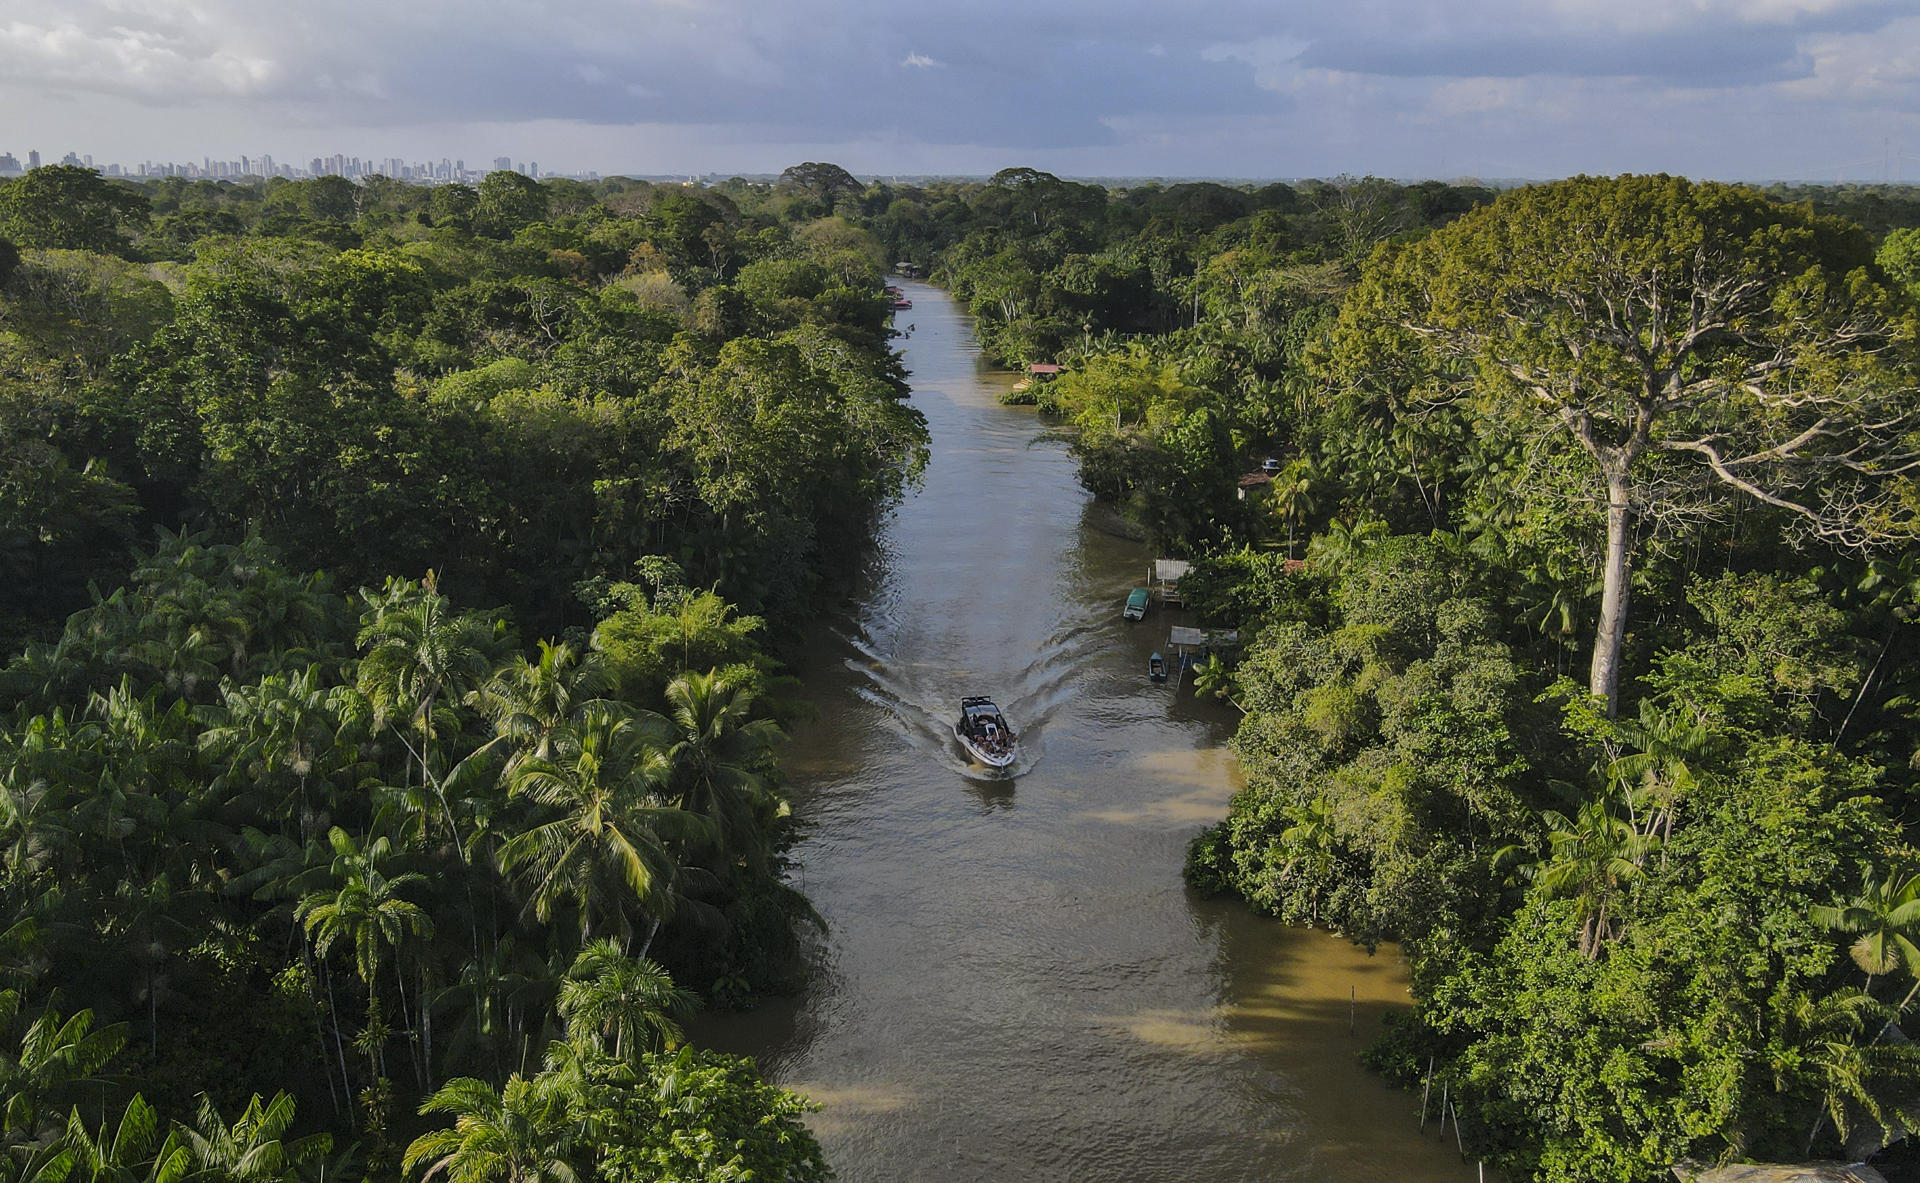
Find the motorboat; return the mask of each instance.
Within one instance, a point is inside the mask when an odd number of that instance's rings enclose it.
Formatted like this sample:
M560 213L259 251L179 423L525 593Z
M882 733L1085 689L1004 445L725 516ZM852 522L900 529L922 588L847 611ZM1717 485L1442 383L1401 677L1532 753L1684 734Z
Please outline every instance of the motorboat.
M1149 589L1142 587L1137 587L1132 589L1127 598L1123 612L1123 619L1131 621L1137 621L1143 619L1148 607L1149 599Z
M956 738L978 761L991 768L1004 769L1013 764L1018 756L1016 736L1000 710L989 697L973 696L961 699L961 715L954 727Z
M1167 664L1161 653L1156 651L1148 658L1148 676L1151 681L1160 682L1167 680L1168 675Z

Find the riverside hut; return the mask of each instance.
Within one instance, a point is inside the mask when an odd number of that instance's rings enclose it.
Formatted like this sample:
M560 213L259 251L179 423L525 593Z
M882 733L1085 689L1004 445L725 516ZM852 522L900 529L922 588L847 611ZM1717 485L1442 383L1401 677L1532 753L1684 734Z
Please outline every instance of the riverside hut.
M1155 560L1151 566L1148 575L1149 587L1163 605L1181 606L1183 602L1179 592L1179 581L1192 569L1188 561L1164 558Z

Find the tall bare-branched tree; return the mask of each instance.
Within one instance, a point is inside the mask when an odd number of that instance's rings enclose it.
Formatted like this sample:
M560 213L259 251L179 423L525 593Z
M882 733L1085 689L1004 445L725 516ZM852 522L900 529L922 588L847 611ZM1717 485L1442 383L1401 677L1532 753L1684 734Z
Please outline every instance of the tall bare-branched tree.
M1509 433L1541 452L1572 447L1589 460L1590 496L1606 510L1601 602L1589 690L1616 707L1636 539L1714 516L1742 496L1775 508L1801 537L1857 549L1913 533L1918 326L1911 300L1878 272L1863 231L1747 188L1660 176L1575 179L1516 191L1408 247L1376 253L1343 310L1328 358L1333 380L1398 400L1406 413L1466 403L1484 430Z

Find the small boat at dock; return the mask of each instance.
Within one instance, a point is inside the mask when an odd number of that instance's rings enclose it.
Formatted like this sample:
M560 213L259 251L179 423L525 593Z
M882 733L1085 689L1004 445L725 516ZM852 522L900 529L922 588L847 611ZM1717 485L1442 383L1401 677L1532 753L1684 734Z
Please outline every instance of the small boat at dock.
M1123 612L1123 619L1134 621L1143 619L1147 609L1149 600L1149 589L1142 587L1135 587L1128 595Z
M962 746L981 763L996 769L1004 769L1013 764L1018 756L1016 736L998 707L986 696L972 696L961 699L961 716L954 728L955 734Z
M1167 665L1162 655L1156 651L1148 658L1148 675L1150 680L1156 682L1163 682L1167 680L1168 674Z

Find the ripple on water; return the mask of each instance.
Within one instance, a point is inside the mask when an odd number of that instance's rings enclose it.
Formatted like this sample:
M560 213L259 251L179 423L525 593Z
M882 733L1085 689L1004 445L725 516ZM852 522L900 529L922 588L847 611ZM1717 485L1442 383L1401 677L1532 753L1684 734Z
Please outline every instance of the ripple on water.
M842 1180L1306 1180L1384 1178L1422 1183L1474 1179L1448 1144L1417 1134L1417 1103L1362 1071L1355 1057L1387 1012L1406 1006L1404 971L1390 948L1373 957L1333 937L1281 928L1232 903L1191 899L1179 880L1185 844L1198 827L1218 818L1240 782L1223 744L1232 723L1225 708L1144 680L1145 656L1165 641L1166 614L1123 626L1117 608L1148 559L1139 546L1092 528L1070 458L1028 412L996 405L1011 378L983 367L946 296L918 285L906 361L935 442L924 482L888 517L859 610L817 636L800 668L819 717L796 732L785 761L807 831L797 879L832 927L813 949L809 982L799 998L694 1024L704 1042L757 1054L773 1078L823 1103L812 1122ZM1012 778L988 779L967 764L949 729L960 695L992 694L1020 731L1024 757Z

